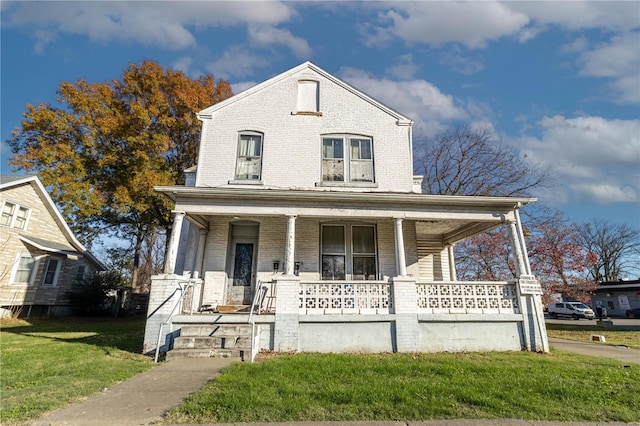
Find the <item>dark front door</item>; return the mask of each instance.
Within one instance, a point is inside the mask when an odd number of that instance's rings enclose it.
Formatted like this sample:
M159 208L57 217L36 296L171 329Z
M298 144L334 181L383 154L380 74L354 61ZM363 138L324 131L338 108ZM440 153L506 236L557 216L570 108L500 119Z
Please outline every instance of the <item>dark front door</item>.
M235 248L233 278L233 286L251 286L252 281L253 259L254 244L250 243L236 243Z

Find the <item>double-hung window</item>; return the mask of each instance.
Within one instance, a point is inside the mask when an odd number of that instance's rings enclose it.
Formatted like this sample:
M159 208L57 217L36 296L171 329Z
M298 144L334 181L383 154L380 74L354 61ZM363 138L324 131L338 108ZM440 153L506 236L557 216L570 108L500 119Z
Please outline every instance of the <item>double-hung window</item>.
M61 259L53 257L49 257L44 273L43 282L42 282L44 286L55 286L57 283L58 277L61 267L62 262Z
M0 225L11 227L22 230L26 229L26 227L30 209L25 207L5 200L0 217Z
M376 247L375 227L371 225L348 225L336 224L336 225L322 225L321 248L322 276L322 280L344 280L348 279L359 280L375 280L377 276Z
M372 139L367 137L351 135L327 135L322 137L322 178L323 182L335 182L374 183Z
M240 180L259 181L261 177L262 151L262 143L263 139L262 134L255 132L244 132L239 134L235 180Z
M24 254L19 256L16 267L12 282L14 284L31 284L34 273L36 263L36 258L32 257L32 255Z

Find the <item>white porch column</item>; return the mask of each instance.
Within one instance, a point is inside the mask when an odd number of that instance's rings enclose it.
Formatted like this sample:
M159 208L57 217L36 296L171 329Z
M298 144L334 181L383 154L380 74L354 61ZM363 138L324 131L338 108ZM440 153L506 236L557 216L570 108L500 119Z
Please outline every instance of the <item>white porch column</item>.
M457 281L457 274L455 262L454 251L454 244L452 244L447 247L448 259L449 269L450 281Z
M185 212L175 211L174 214L174 219L167 252L167 258L165 261L164 273L169 274L173 274L175 270L176 263L179 244L183 221L185 216Z
M294 276L295 249L295 224L296 216L294 215L287 216L287 225L285 251L285 275L290 276Z
M527 270L524 261L523 254L518 234L517 227L515 221L507 221L507 223L509 238L512 251L514 257L514 261L516 268L516 273L518 277L521 275L527 275Z
M524 264L526 268L525 274L532 275L531 268L528 256L524 235L519 213L519 209L515 209L515 213L516 225L521 248L524 259Z
M396 260L396 264L398 276L407 276L407 272L405 254L404 247L403 230L402 226L403 218L394 218L395 226L395 238Z
M200 278L202 275L202 271L203 265L206 240L208 233L208 229L200 229L199 232L198 246L195 258L194 259L194 264L192 268L193 273L192 274L193 278Z

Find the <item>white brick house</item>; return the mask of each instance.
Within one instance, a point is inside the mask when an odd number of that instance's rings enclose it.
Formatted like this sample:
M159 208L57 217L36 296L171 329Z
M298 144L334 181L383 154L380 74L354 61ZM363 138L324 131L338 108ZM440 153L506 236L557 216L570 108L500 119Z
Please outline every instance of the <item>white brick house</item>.
M215 338L216 329L235 323L251 323L251 352L261 349L281 351L363 352L497 350L548 350L538 286L531 274L518 213L520 207L535 200L529 198L464 196L439 196L420 194L421 177L413 175L412 121L308 61L198 113L203 126L197 167L187 170L187 185L155 188L175 202L175 217L164 274L153 277L144 352L192 349L192 354L213 354L201 340L209 339L216 349L231 348L228 337ZM453 244L498 226L507 226L519 277L510 282L459 282L456 278ZM224 308L251 306L257 289L266 288L266 296L258 295L258 316L246 312L226 313Z
M6 176L2 175L0 181L0 315L62 315L71 313L65 293L70 290L75 281L96 271L104 270L104 266L77 240L59 212L39 179L35 176Z

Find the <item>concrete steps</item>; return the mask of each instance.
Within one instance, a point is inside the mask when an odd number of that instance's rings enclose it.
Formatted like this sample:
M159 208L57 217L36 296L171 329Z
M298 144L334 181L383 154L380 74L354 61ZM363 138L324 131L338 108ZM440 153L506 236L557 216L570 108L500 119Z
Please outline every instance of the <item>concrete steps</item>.
M251 349L251 324L199 324L197 325L185 325L181 328L180 336L175 338L173 344L173 348L166 355L167 360L182 358L225 357L234 357L244 359L250 355Z

